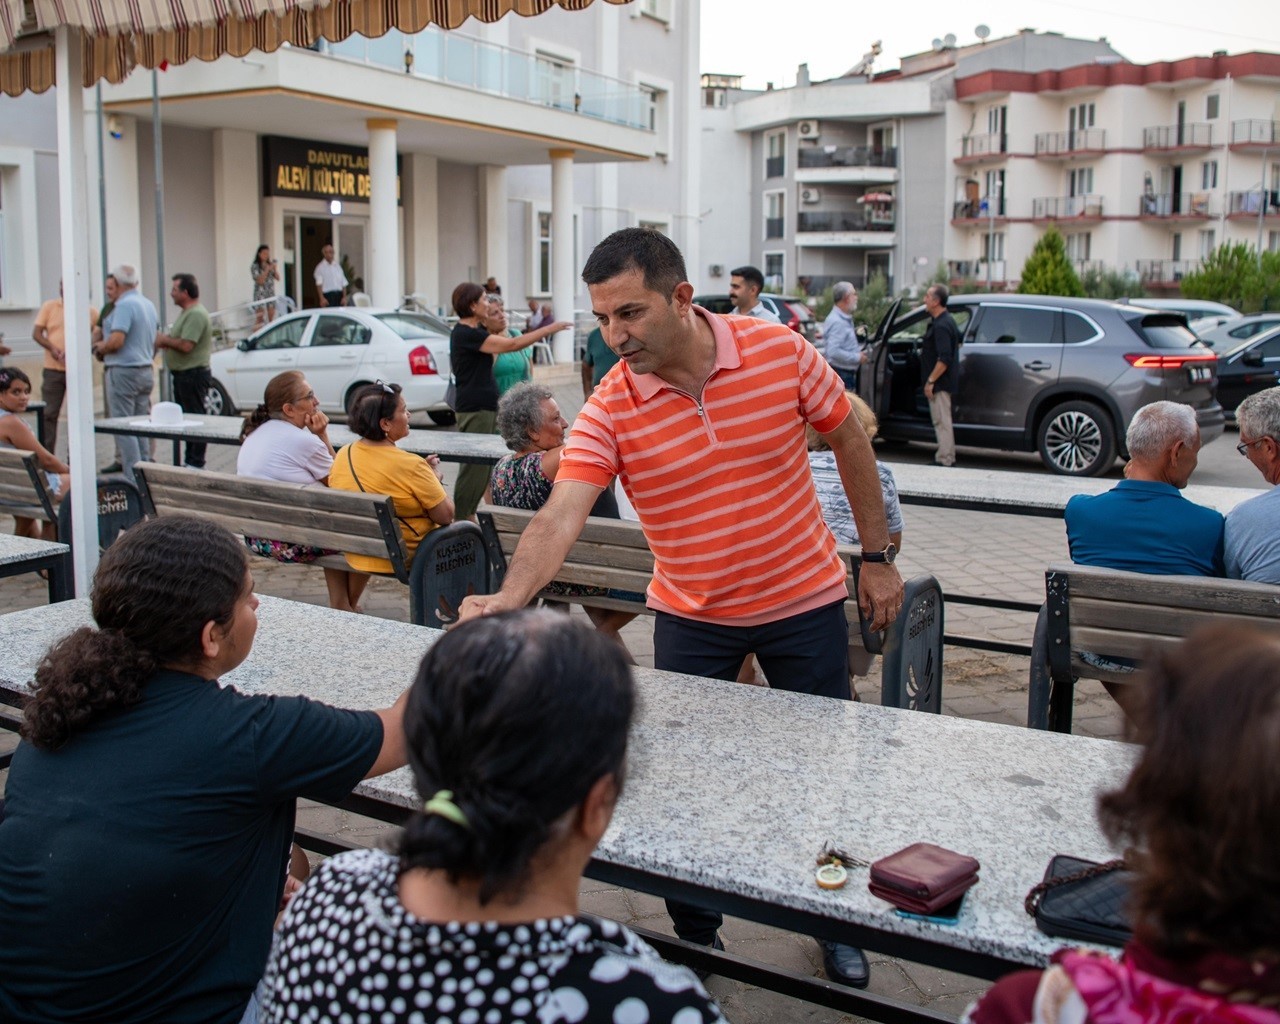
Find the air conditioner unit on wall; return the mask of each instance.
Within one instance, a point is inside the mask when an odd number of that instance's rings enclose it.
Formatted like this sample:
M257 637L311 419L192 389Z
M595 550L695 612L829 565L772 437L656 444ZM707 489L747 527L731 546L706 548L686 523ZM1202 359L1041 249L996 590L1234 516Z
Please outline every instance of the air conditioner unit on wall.
M798 133L800 138L815 139L819 137L820 133L820 127L818 121L807 120L799 122L798 127Z
M818 188L806 187L801 189L800 199L802 203L809 204L814 204L821 201L821 192Z

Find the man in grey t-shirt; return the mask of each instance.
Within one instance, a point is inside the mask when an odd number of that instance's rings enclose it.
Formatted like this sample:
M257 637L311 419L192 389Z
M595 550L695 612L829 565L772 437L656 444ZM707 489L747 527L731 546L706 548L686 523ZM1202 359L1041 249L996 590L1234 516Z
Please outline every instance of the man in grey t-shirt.
M93 353L104 361L106 376L105 386L109 408L116 417L146 417L150 411L150 399L154 382L152 364L158 327L158 315L152 302L137 291L138 273L133 265L120 265L111 272L120 290L114 307L104 324L102 340L93 344ZM121 470L130 481L134 480L133 465L142 459L142 442L135 436L117 435L116 442Z
M1247 397L1237 408L1240 442L1237 447L1273 487L1270 491L1241 503L1226 516L1224 557L1227 574L1234 578L1280 586L1280 387L1274 387Z

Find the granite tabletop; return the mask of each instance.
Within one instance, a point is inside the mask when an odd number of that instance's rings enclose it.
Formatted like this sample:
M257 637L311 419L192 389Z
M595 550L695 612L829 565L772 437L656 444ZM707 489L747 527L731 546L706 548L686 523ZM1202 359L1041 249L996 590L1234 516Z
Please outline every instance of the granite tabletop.
M1038 966L1062 943L1039 933L1021 904L1056 852L1102 861L1114 855L1095 823L1095 797L1124 780L1136 748L1116 742L831 700L643 669L636 672L640 700L631 742L626 790L596 857L612 866L660 875L769 905L780 905L930 944ZM411 680L422 654L442 634L426 628L262 596L257 637L248 660L223 680L248 693L303 693L341 707L386 707ZM815 856L827 841L871 861L917 841L927 841L977 857L982 881L969 893L958 925L942 926L904 919L866 890L866 869L856 869L843 890L821 891L813 881ZM52 641L91 619L84 599L0 616L0 688L14 695L28 690L38 660ZM407 768L360 785L356 792L399 807L414 807L419 799ZM315 641L341 633L341 648Z
M239 416L215 416L191 415L186 426L165 426L139 422L138 417L121 417L95 420L95 432L109 434L127 434L173 440L192 440L218 444L239 445L244 419ZM407 437L398 442L399 447L418 455L438 454L443 461L462 463L494 464L510 451L498 435L464 433L441 430L412 429ZM332 423L329 428L329 439L336 449L354 441L356 437L344 424Z
M0 532L0 565L19 564L28 560L45 556L69 553L70 549L66 544L43 540L37 540Z

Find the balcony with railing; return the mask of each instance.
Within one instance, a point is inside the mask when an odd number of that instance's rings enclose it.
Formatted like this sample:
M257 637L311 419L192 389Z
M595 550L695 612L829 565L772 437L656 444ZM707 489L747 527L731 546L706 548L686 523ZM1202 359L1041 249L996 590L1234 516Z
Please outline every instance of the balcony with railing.
M1211 149L1212 145L1212 126L1207 123L1183 123L1167 126L1146 127L1143 131L1143 149L1150 152L1172 151L1185 152Z
M1142 219L1179 219L1190 220L1205 219L1213 215L1211 208L1212 193L1207 191L1176 193L1144 193L1139 197L1138 214Z
M876 275L872 274L838 274L836 275L800 275L799 282L804 289L807 298L814 298L821 297L825 291L838 282L845 281L850 283L860 290L866 288ZM886 283L887 293L891 295L895 294L892 277L882 275Z
M1280 216L1280 190L1271 190L1256 189L1247 191L1232 191L1227 194L1227 203L1226 216L1230 218L1251 218Z
M1136 271L1139 278L1144 284L1166 286L1174 286L1188 274L1198 269L1200 265L1200 260L1151 259L1136 261Z
M962 136L961 155L954 160L958 164L978 164L988 162L996 162L1004 159L1007 153L1008 138L1006 133L995 132L989 133L973 134Z
M825 146L814 148L804 148L799 151L798 167L805 168L848 167L897 167L897 147L876 148L863 146Z
M652 95L635 84L543 56L475 39L456 33L429 28L412 36L393 33L372 40L356 34L336 44L323 41L315 48L336 57L406 72L413 76L574 113L634 128L651 129Z
M990 220L1000 221L1006 219L1006 196L959 200L953 204L952 223L957 225L986 223Z
M1253 119L1232 121L1229 146L1233 150L1241 150L1274 148L1280 151L1280 121Z
M1066 160L1093 156L1105 151L1105 129L1076 129L1066 131L1038 133L1035 137L1035 154L1038 158L1054 160Z
M966 283L982 285L989 280L994 285L998 283L1002 285L1007 282L1007 264L1005 260L990 260L978 259L974 260L947 260L949 283L955 287Z
M782 239L785 233L785 222L783 217L767 217L765 220L765 236L767 240Z
M1103 218L1103 196L1099 194L1084 194L1086 195L1034 198L1032 204L1032 219L1038 221L1061 221L1065 220L1084 221L1097 221Z
M772 178L783 177L785 173L786 159L784 155L766 157L766 178Z
M869 231L892 232L895 227L893 210L881 211L799 212L797 219L797 231L802 232L858 232Z

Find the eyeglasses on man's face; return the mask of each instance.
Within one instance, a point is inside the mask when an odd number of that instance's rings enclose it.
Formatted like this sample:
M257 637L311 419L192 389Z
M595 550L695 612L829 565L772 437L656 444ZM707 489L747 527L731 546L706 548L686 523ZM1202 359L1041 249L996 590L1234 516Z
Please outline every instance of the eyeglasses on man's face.
M1265 440L1276 440L1268 435L1263 435L1251 441L1242 441L1235 446L1237 451L1243 456L1247 457L1250 449Z

